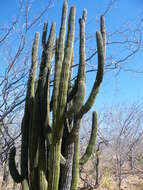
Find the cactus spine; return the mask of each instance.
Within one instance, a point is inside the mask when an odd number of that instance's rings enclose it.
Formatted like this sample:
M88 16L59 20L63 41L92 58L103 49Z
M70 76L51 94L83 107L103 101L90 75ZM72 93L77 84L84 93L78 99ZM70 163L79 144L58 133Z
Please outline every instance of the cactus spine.
M86 87L85 77L86 73L85 36L85 25L87 13L85 9L82 17L79 21L80 31L79 40L80 44L79 51L79 66L76 81L72 84L72 69L74 50L75 13L75 7L71 7L68 22L68 27L67 38L65 39L68 4L65 0L63 7L60 31L55 44L56 27L54 22L51 26L49 36L47 41L47 23L44 23L42 38L42 47L43 47L40 67L39 76L36 80L37 59L39 39L39 33L36 33L32 50L32 61L27 88L27 92L25 106L25 110L22 122L22 134L21 157L21 174L19 174L15 165L15 156L16 152L15 148L12 148L9 159L9 166L11 174L16 183L22 183L22 190L77 190L79 167L87 162L91 155L95 144L97 133L97 116L96 111L93 112L92 127L91 135L89 143L83 156L79 159L79 141L80 137L79 133L81 120L85 113L87 113L93 105L97 95L103 78L105 57L105 48L106 40L105 33L104 16L101 17L101 31L96 33L98 56L98 68L94 84L90 94L84 104ZM50 80L52 57L55 56L54 79L51 100L50 97Z

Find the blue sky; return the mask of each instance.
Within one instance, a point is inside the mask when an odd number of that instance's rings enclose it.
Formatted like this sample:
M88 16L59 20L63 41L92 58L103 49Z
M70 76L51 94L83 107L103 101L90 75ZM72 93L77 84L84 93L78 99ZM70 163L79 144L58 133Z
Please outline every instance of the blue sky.
M102 86L96 101L94 108L99 109L105 105L110 105L121 102L126 102L131 103L135 101L141 101L143 97L143 92L142 88L143 80L143 73L139 74L131 72L126 72L122 71L118 74L114 71L106 73ZM106 24L107 32L109 33L113 32L122 27L130 26L131 27L135 27L135 23L139 21L141 14L143 18L143 0L118 0L114 5L110 11L106 16ZM76 6L76 36L78 36L78 18L82 15L82 11L85 7L88 13L87 18L86 30L87 36L94 34L99 28L99 20L100 16L105 10L109 2L108 0L68 0L69 6L74 5ZM55 0L54 6L50 9L42 19L41 24L33 28L33 31L29 35L29 40L33 39L33 33L36 31L41 31L44 20L48 20L49 25L53 20L57 22L57 35L59 29L61 13L62 4L62 0ZM4 25L9 24L14 17L15 13L17 10L17 0L6 0L0 2L0 10L1 14L0 21L0 25ZM134 69L143 69L142 63L143 57L143 49L141 49L139 53L137 53L135 57L131 58L125 66ZM47 0L34 0L33 3L31 15L35 15L43 8L47 5ZM120 47L114 45L114 47L107 48L107 55L114 55L116 60L119 52L120 52L119 57L124 55L125 52L121 51ZM87 75L87 95L88 95L93 83L95 77L95 73L91 73ZM96 41L92 39L87 42L88 47L96 48ZM112 41L121 39L119 35L112 37ZM78 54L77 45L75 55Z

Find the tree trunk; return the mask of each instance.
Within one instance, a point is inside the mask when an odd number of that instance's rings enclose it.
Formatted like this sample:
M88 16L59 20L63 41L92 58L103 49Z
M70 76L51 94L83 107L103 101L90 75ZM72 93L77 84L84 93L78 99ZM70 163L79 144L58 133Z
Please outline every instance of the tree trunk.
M6 189L8 183L8 179L9 173L7 166L7 160L4 164L4 170L2 183L1 187L2 189Z
M62 153L66 160L66 163L63 165L61 165L61 172L60 177L61 175L60 181L60 185L59 190L70 190L71 186L72 176L72 167L73 161L74 147L74 143L68 145L64 144L62 148L63 149L63 153Z

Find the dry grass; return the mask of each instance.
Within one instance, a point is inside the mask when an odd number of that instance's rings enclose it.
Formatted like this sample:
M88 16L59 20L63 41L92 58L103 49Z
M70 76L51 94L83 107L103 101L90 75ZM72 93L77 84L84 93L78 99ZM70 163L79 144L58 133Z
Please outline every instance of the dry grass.
M131 175L127 177L128 178L123 179L121 187L121 190L143 190L143 179L141 179L137 176L135 175ZM101 183L100 187L97 188L97 190L118 190L117 182L111 177L111 178L106 181L106 184L104 180L101 181Z
M13 182L12 178L10 176L9 178L7 186L3 186L2 188L2 178L0 175L0 190L13 190L14 183ZM16 185L16 186L15 190L20 190L20 185Z
M129 176L123 179L121 188L123 189L121 190L143 190L143 179L142 179L135 175L129 175ZM106 178L103 178L100 183L100 187L99 187L95 190L118 190L117 183L112 177L106 176ZM0 177L0 190L12 190L13 188L13 181L9 176L9 180L8 185L7 187L2 187L4 188L1 187L2 181L2 177ZM17 186L15 190L20 190L20 186Z

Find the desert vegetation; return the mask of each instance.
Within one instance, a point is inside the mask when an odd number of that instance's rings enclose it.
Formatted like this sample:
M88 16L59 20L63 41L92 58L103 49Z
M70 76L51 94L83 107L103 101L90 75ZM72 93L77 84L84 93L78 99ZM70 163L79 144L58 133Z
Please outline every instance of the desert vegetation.
M52 7L56 7L57 1L48 1L46 5L43 9L39 6L38 12L36 13L38 2L27 1L23 0L18 2L18 13L13 22L6 27L0 26L0 55L2 58L0 62L2 66L0 72L0 176L0 186L2 190L95 190L122 190L126 189L133 190L139 190L143 189L143 153L142 149L143 141L143 128L142 124L143 116L143 107L141 98L131 102L124 102L122 97L118 102L115 95L113 103L109 104L110 98L106 89L107 82L110 85L109 92L115 91L110 82L118 78L122 80L119 89L123 89L129 72L138 75L142 74L142 69L137 58L138 65L134 58L141 54L142 46L142 19L141 15L132 28L127 24L118 30L111 32L109 29L107 16L115 5L116 1L109 1L104 9L96 21L96 25L91 27L95 29L94 34L89 34L88 12L85 7L79 14L79 7L73 6L66 0L59 4L64 6L60 9L61 17L58 14L58 21L44 22L45 15L51 11ZM137 97L136 86L133 84L128 83L128 86ZM125 78L122 72L126 73ZM128 97L133 95L128 93ZM140 86L141 82L136 84ZM132 67L131 60L134 64ZM104 106L102 102L106 102Z

